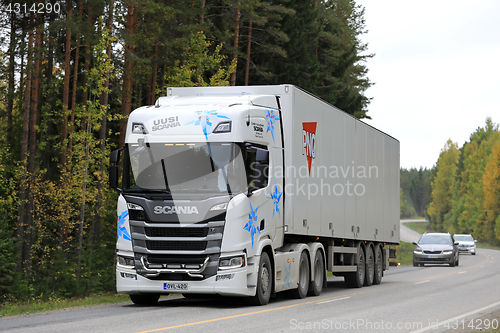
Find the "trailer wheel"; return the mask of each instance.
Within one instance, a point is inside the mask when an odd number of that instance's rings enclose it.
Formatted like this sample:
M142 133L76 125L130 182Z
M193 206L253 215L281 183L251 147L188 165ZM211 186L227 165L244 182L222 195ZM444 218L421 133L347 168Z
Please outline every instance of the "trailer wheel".
M132 294L130 295L129 295L132 302L137 305L152 305L156 304L159 299L160 295L158 294Z
M373 284L374 278L374 273L375 259L373 250L372 246L368 246L367 248L366 259L366 266L365 275L364 286L370 286Z
M374 275L373 285L378 285L381 283L383 275L383 259L382 252L380 246L377 246L375 252L375 258Z
M254 305L265 305L269 302L271 295L272 291L273 271L272 267L271 262L267 253L263 252L261 255L260 259L256 291L256 295L250 298L250 303Z
M358 251L357 256L358 262L357 267L357 271L348 273L344 276L345 282L348 287L353 288L360 288L364 285L365 275L365 257L363 247L359 243L357 247Z
M310 272L309 261L307 253L303 251L300 256L299 267L299 280L297 289L290 290L290 294L295 298L301 299L306 297L309 288L310 278Z
M324 262L322 253L318 250L316 253L313 264L314 274L314 281L311 281L309 287L309 291L308 295L313 296L319 296L321 293L323 285L325 271L324 266Z

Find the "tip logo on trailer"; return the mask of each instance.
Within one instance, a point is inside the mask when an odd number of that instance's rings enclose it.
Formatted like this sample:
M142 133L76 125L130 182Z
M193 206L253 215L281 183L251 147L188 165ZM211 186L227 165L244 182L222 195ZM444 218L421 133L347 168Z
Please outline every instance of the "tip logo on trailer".
M302 155L306 155L309 173L310 176L312 160L316 158L316 132L317 122L303 122L302 139Z

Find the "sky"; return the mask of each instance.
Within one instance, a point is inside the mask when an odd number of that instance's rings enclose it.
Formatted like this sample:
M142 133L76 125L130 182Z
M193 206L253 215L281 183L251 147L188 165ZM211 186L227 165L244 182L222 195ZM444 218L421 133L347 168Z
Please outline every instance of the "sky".
M438 157L446 142L450 139L461 147L478 127L484 127L487 116L491 117L494 123L500 123L500 1L493 0L464 1L460 0L356 0L356 3L364 7L367 33L360 36L361 41L368 44L367 54L375 54L366 64L370 81L376 83L365 92L365 96L373 98L368 107L368 115L373 119L365 122L400 140L400 162L402 168L430 168L437 163Z

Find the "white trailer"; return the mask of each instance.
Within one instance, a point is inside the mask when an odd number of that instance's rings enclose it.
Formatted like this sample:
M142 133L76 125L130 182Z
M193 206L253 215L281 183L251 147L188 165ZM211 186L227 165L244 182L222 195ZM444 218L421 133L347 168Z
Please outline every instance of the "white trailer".
M266 305L272 294L287 290L294 296L319 295L326 284L326 270L345 278L347 286L360 287L380 283L389 260L387 244L399 244L399 144L397 140L293 85L169 88L166 97L159 98L155 105L137 109L129 115L124 148L111 153L110 184L120 192L117 207L118 220L116 277L118 293L129 294L134 303L155 303L161 294L181 293L187 297L194 294L216 294L232 296L247 296L255 304ZM122 154L123 168L119 167Z

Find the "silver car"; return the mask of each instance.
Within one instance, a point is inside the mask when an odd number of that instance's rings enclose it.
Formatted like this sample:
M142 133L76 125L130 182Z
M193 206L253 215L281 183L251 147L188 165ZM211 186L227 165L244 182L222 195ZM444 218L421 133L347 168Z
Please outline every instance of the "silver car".
M469 253L472 255L476 255L476 242L478 241L473 239L472 235L468 234L455 234L453 237L455 241L459 243L458 247L460 253Z
M448 264L452 267L459 266L459 259L458 242L455 242L452 236L448 233L424 233L416 244L414 243L415 247L413 253L413 266L423 266L426 264Z

